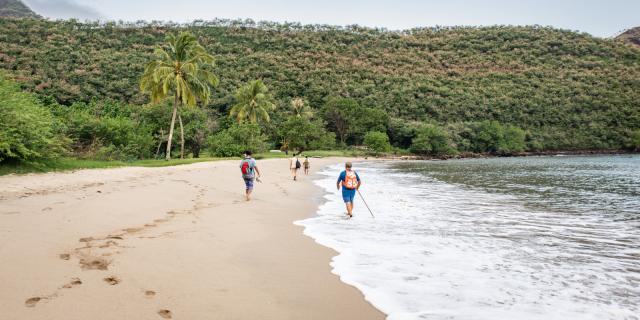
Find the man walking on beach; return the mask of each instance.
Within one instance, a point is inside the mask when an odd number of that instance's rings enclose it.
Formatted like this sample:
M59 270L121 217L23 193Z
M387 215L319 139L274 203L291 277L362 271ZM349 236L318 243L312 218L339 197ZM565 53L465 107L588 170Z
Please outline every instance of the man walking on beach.
M254 186L254 181L256 178L255 174L257 173L258 182L261 174L257 166L256 160L252 156L252 151L244 151L244 158L240 164L241 172L245 183L246 189L245 193L246 201L250 201L250 197Z
M339 189L342 184L342 196L346 206L348 216L353 217L352 213L354 200L357 189L361 186L361 180L359 176L356 172L352 170L352 163L348 161L345 165L345 171L341 172L337 181L337 189Z
M303 163L304 171L305 175L307 175L309 174L310 164L308 157L309 156L305 156L305 159Z
M294 181L297 181L297 175L298 171L301 167L301 164L299 160L297 155L294 153L292 157L291 159L290 157L290 163L289 167L291 171L292 176Z

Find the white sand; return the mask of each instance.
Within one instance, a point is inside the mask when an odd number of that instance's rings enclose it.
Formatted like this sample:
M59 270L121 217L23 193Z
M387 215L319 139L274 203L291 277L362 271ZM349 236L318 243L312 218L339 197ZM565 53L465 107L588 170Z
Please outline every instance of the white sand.
M238 161L224 161L163 168L126 168L0 177L0 319L164 319L370 319L383 319L384 315L367 303L356 289L342 283L330 271L329 260L336 253L315 243L291 222L313 214L320 198L320 190L311 183L311 175L296 182L290 180L287 158L257 162L264 175L262 184L257 183L253 202L243 201L244 185L239 172ZM312 171L322 166L342 160L338 159L312 159Z

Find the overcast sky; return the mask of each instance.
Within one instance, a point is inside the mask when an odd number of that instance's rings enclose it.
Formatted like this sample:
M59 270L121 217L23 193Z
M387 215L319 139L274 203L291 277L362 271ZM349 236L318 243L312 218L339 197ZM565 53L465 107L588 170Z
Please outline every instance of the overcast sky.
M494 25L498 24L525 25L537 24L587 32L600 37L610 37L625 29L640 25L640 0L438 0L259 0L226 1L206 0L176 0L172 1L152 0L24 0L35 12L50 18L68 18L135 21L140 20L158 20L184 22L196 19L235 18L249 18L259 21L264 20L281 22L286 21L339 25L356 24L373 27L384 27L391 30L440 25Z

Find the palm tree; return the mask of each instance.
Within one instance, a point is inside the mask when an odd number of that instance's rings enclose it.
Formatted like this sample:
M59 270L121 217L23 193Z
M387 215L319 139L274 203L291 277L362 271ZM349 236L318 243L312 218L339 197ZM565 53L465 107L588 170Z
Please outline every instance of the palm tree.
M310 108L302 98L297 97L291 100L291 104L293 115L300 118L309 119L313 117L313 112Z
M230 111L230 116L235 118L240 123L244 121L248 121L251 123L258 123L258 119L268 122L270 121L269 112L270 111L275 109L275 104L271 101L273 100L265 84L260 80L255 80L250 82L246 85L238 89L235 96L236 98L237 104L232 107Z
M214 57L206 52L205 48L200 45L195 36L188 32L183 32L178 35L170 34L166 37L166 44L168 48L156 47L154 60L148 63L141 78L140 87L142 91L150 93L152 102L156 103L166 98L172 92L174 96L174 102L167 144L166 160L170 160L171 146L177 111L180 104L195 106L197 99L206 104L209 100L211 95L211 87L217 86L219 79L206 67L214 65ZM183 141L181 154L185 146ZM184 141L184 137L180 140Z

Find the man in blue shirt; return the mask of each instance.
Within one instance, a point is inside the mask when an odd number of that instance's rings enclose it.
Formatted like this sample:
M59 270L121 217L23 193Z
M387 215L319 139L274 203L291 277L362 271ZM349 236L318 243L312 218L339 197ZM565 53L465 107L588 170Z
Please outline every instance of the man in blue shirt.
M246 201L250 201L250 197L254 186L254 179L256 178L255 173L257 173L258 182L261 174L257 166L256 160L252 156L252 151L244 151L244 158L240 164L241 172L245 183L246 189L245 193Z
M345 164L345 171L341 172L337 181L337 189L339 189L342 184L342 196L346 206L348 216L352 218L353 204L356 192L361 185L361 181L359 176L356 172L352 170L352 165L350 161Z

